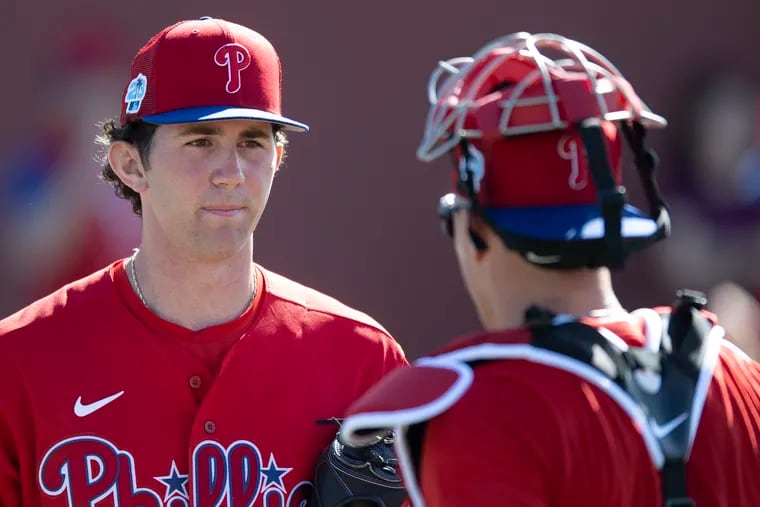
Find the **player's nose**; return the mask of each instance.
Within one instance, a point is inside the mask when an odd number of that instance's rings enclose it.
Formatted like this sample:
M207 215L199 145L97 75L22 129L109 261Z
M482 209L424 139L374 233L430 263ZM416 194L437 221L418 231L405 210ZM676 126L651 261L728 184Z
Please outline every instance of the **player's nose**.
M213 184L219 186L236 186L245 182L244 159L234 147L229 149L225 149L218 158L211 176Z

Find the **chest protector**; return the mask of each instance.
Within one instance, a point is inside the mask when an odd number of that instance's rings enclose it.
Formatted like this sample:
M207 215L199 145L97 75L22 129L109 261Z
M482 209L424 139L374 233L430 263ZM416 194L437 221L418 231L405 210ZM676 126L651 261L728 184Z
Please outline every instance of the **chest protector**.
M534 346L558 352L594 367L621 387L646 415L648 425L665 459L660 469L664 507L694 507L695 503L687 495L685 468L696 432L690 432L692 418L700 416L695 409L695 395L706 347L706 338L714 324L700 311L706 303L704 295L691 291L680 291L678 300L670 313L659 314L663 324L659 347L621 348L593 327L574 321L559 325L552 325L553 315L534 308L527 312L526 321L532 332Z

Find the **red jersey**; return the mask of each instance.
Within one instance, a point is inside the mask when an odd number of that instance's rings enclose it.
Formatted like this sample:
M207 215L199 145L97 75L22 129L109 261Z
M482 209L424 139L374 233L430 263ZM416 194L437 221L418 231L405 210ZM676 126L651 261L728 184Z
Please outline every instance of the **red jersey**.
M65 287L0 322L0 503L1 507L164 506L297 506L310 496L317 457L335 435L335 427L316 424L315 420L344 416L347 406L388 371L407 362L400 347L375 320L329 297L261 268L258 304L233 321L194 332L163 320L147 310L133 293L121 261ZM218 343L232 343L216 369L210 360ZM209 344L211 354L196 353L203 343Z
M528 328L483 334L460 341L433 357L420 359L413 367L400 369L390 374L351 407L342 430L348 442L360 435L357 430L382 427L394 429L402 474L414 506L481 506L506 505L513 507L581 506L654 507L663 504L658 466L663 458L647 432L668 433L670 424L652 430L620 393L619 387L599 372L587 376L559 367L564 358L529 344L533 338ZM710 334L707 356L694 397L701 413L690 422L693 441L686 468L688 493L698 507L760 506L760 366L722 337L722 328L715 326ZM609 322L583 321L607 329L630 345L641 346L648 331L637 316L630 321ZM470 367L479 358L488 362ZM421 441L421 451L414 450Z

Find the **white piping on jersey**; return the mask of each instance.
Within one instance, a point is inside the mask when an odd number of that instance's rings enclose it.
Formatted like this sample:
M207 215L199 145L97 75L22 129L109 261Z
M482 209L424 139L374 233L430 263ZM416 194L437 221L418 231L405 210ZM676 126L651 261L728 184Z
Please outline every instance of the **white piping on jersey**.
M418 483L406 436L406 432L409 426L407 425L394 425L393 430L395 435L394 446L399 462L401 473L407 493L409 499L413 507L427 507L420 487Z
M689 442L685 456L685 460L689 457L691 452L711 381L713 376L714 370L719 358L721 345L730 343L724 339L725 335L725 331L720 325L714 325L711 329L706 338L706 346L696 386L692 403L691 418L689 432Z

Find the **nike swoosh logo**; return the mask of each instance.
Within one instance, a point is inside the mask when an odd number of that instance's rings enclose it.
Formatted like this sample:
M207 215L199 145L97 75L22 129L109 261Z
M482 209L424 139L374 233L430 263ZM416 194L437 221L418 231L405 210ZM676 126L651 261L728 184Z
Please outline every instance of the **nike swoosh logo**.
M661 425L657 424L657 422L652 419L650 421L652 430L656 438L661 439L663 438L672 432L688 418L688 413L682 413L682 414L668 422Z
M86 404L82 402L81 396L77 398L74 408L74 413L79 417L85 417L104 407L124 394L124 390L94 402Z

